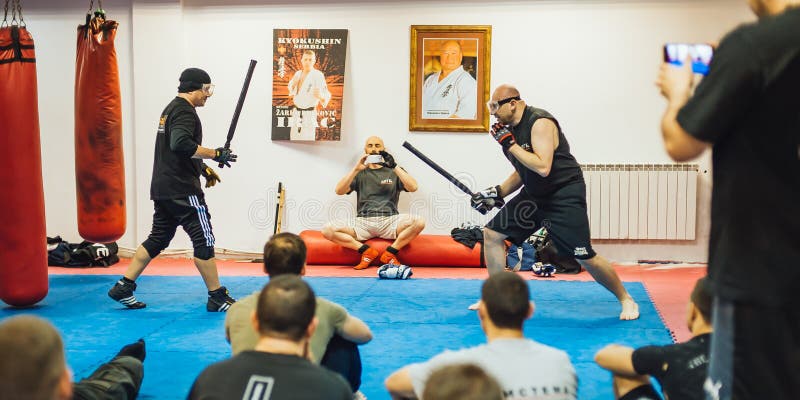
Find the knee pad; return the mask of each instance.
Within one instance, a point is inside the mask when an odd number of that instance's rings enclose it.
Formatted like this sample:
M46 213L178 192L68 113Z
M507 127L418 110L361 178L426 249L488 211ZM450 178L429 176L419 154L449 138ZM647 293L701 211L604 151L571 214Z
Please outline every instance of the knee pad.
M194 257L203 260L208 260L214 258L215 254L214 247L208 246L204 246L200 247L194 247Z
M162 245L153 240L149 238L141 244L145 249L150 257L150 258L154 258L162 252L166 246Z

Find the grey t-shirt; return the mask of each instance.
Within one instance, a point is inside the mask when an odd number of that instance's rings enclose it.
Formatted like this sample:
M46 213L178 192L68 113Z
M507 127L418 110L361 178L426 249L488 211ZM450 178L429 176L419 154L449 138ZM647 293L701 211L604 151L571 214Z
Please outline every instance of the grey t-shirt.
M357 191L357 217L389 216L398 214L397 206L400 192L405 190L404 186L393 169L382 167L383 168L372 169L368 168L359 172L350 184L350 192Z
M253 350L258 340L258 334L252 326L251 317L252 312L256 309L259 290L233 304L226 314L225 326L230 340L233 356L245 350ZM326 350L327 345L335 333L341 333L348 314L342 306L317 296L315 314L319 322L317 328L311 338L310 345L315 363L319 364Z
M416 395L421 398L428 377L437 369L447 365L471 363L479 366L498 381L506 399L522 399L575 400L577 396L577 380L575 370L566 352L528 339L495 339L489 343L475 347L456 351L446 351L423 363L411 364L408 369Z

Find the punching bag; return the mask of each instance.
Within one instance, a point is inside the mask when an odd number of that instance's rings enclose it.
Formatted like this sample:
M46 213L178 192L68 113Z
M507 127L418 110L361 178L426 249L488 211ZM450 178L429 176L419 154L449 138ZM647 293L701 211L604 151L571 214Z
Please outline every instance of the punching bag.
M75 156L78 230L81 237L90 242L107 243L115 241L124 234L126 227L126 212L120 88L114 40L117 29L117 22L105 19L105 15L100 9L92 18L87 14L86 24L78 26L75 89Z
M14 306L30 306L43 299L48 291L46 235L37 98L37 88L34 41L27 29L13 21L10 26L4 19L0 32L0 148L5 152L1 182L3 193L0 197L0 212L3 218L0 227L0 300Z

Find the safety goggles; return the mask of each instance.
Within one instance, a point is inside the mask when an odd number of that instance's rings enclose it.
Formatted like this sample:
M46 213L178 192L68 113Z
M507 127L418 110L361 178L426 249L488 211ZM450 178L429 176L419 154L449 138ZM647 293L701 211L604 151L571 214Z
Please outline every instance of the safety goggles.
M208 84L203 84L200 90L202 90L205 94L209 96L213 95L215 86L214 84L206 83Z
M507 98L497 101L491 101L487 102L487 107L489 110L491 114L493 114L497 112L503 105L508 103L512 101L518 101L522 99L518 96L515 96Z

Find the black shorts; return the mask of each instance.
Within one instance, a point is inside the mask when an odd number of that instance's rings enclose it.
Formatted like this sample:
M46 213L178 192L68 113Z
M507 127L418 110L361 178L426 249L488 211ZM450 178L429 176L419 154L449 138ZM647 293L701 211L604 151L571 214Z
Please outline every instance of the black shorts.
M661 400L661 396L657 392L653 386L649 384L645 384L640 386L639 386L619 398L619 400Z
M715 297L713 313L713 321L714 331L711 342L711 356L709 368L709 382L705 385L706 389L712 388L719 399L800 399L800 381L796 376L800 368L800 304L786 305L782 307L770 307L761 305L737 303Z
M565 186L546 198L535 198L529 195L523 190L516 196L510 200L485 227L507 236L510 241L520 244L541 227L545 227L560 255L575 257L577 259L590 259L596 255L591 246L589 225L586 202L586 189L583 181Z
M213 247L215 241L210 220L211 216L204 200L204 196L191 195L186 198L154 200L154 208L153 223L150 235L143 245L152 256L156 255L168 246L174 236L178 226L182 226L184 230L190 237L194 248Z

